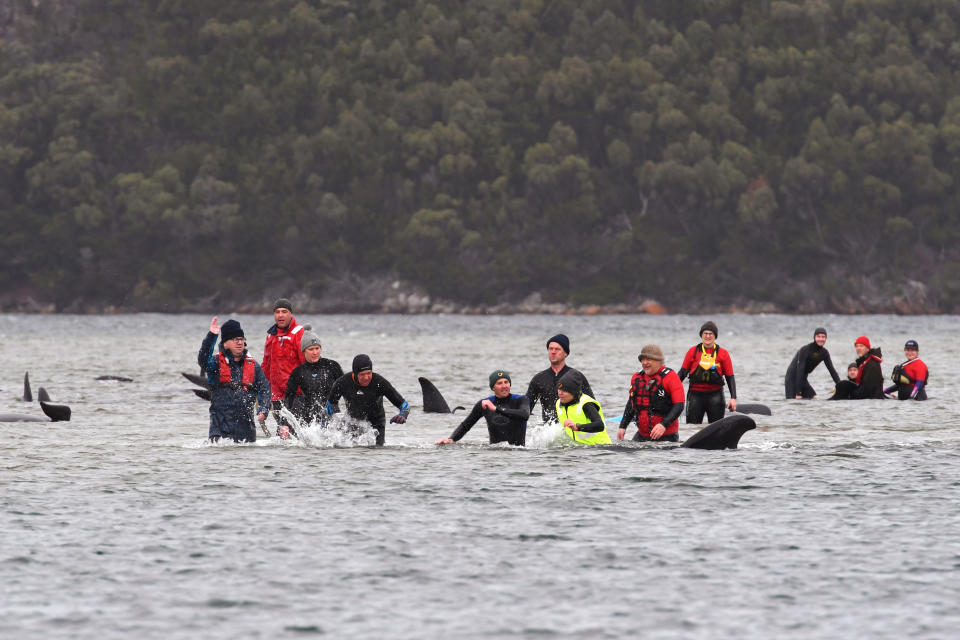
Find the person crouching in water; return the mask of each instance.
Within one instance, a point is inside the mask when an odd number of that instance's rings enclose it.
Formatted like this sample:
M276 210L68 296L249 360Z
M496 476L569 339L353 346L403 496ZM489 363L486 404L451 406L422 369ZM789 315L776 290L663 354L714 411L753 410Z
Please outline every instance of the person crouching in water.
M528 419L531 413L529 400L526 395L512 394L510 374L503 370L497 370L489 375L489 385L493 391L493 395L478 401L471 411L450 436L437 441L437 445L448 444L459 441L482 416L487 422L490 444L505 442L515 446L524 446Z
M672 442L679 442L679 418L684 408L684 392L682 383L677 373L664 365L664 354L658 345L651 344L643 347L638 357L642 370L635 373L632 378L627 402L617 435L617 440L624 440L627 425L635 421L638 428L633 441L647 441L654 440Z
M344 375L340 364L333 360L321 357L322 349L319 337L311 331L304 331L301 340L301 349L305 357L305 362L294 369L287 380L284 404L297 418L302 426L324 420L327 414L326 410L327 398L335 382Z
M259 423L265 420L271 397L270 385L259 364L247 355L244 333L239 323L232 319L219 326L218 318L214 317L210 324L209 332L202 342L198 355L198 363L206 373L211 389L209 439L214 442L222 438L231 438L236 442L256 442L256 426L254 422L254 407L260 407L256 419ZM219 334L221 343L219 349L213 349Z
M904 354L907 360L895 366L892 373L892 379L895 384L883 390L886 395L897 389L897 399L902 400L913 399L918 401L927 400L925 389L929 376L928 370L924 362L918 358L919 348L918 343L914 340L908 340L904 347Z
M872 348L868 337L860 336L855 341L854 346L858 356L854 364L858 367L856 377L852 382L848 380L838 383L835 393L829 400L863 399L883 399L883 376L881 368L882 357L880 347Z
M605 429L605 423L601 406L597 400L582 392L580 377L573 372L568 372L559 379L557 387L558 399L556 403L557 419L563 427L565 433L577 444L591 445L606 444L612 443Z
M351 372L342 376L334 383L327 400L327 413L339 411L339 399L343 397L347 406L347 413L351 418L368 422L376 431L376 446L383 446L385 442L385 413L383 407L383 397L387 398L399 409L399 413L390 420L391 423L404 424L410 410L410 405L384 377L372 371L372 360L367 354L358 354L353 359Z

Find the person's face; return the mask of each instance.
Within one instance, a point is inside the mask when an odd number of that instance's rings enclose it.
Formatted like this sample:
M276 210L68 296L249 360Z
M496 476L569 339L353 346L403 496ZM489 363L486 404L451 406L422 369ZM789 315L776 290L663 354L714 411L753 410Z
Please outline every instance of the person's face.
M826 335L821 333L817 333L814 338L814 341L817 345L821 347L825 344L826 340Z
M321 358L322 349L320 345L310 345L304 352L306 361L311 363L315 363Z
M574 396L569 392L563 389L558 389L558 396L562 403L569 403L573 401Z
M288 309L282 307L276 309L274 312L274 316L275 322L280 329L285 329L290 325L292 317L292 312Z
M505 378L501 378L495 382L493 388L494 395L498 398L504 398L510 395L511 387L511 382Z
M373 372L370 370L366 370L357 374L356 378L359 385L364 387L369 386L372 380Z
M223 345L234 358L241 356L245 348L245 339L242 337L238 337L223 342Z
M701 333L701 341L705 346L710 347L715 343L716 339L715 335L712 331L706 330Z
M858 342L855 346L855 350L858 356L861 357L865 355L869 350L867 346Z
M858 373L858 368L856 367L849 367L848 370L848 378L856 378L856 377Z
M661 363L657 360L652 360L654 359L644 357L640 359L641 366L643 370L646 375L654 375L660 368Z
M911 348L905 348L904 351L905 357L910 360L917 358L918 354L918 350Z
M548 359L552 366L553 365L563 363L566 357L566 353L560 345L555 342L550 342L547 348L548 354Z

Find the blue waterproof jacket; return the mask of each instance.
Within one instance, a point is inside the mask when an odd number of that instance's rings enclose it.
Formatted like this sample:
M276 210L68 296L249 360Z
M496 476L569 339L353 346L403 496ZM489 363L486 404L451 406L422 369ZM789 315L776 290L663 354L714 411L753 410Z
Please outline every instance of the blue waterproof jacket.
M247 355L245 350L240 362L233 360L229 353L225 353L230 369L230 384L221 383L219 353L223 351L222 344L215 349L218 335L208 332L201 345L198 355L198 363L203 369L212 388L211 395L209 437L213 439L218 437L231 438L235 441L255 442L256 438L255 412L259 406L259 412L265 413L269 410L271 395L270 386L259 364L254 362L254 380L249 389L244 390L241 385L244 362Z

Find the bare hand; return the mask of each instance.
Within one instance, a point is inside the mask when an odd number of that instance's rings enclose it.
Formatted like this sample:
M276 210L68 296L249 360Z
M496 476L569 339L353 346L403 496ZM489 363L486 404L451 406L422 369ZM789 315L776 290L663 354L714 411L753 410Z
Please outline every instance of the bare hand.
M444 438L435 442L435 445L452 444L454 441L450 438Z
M656 424L651 430L651 438L655 440L659 439L665 432L666 429L660 424Z
M481 402L481 408L492 411L496 411L496 406L493 402L488 399L483 399Z
M220 327L218 323L218 317L215 315L211 321L209 331L214 334L218 335L220 331Z
M736 411L737 403L737 402L736 398L731 398L728 403L728 406L731 411Z
M265 422L266 417L266 413L259 413L256 417L257 421L261 423Z
M625 428L619 428L617 434L617 440L623 440L625 436L626 430Z
M800 394L797 394L795 397L795 399L801 399L804 397Z
M577 425L570 419L566 419L563 426L571 429L575 431L579 430L578 429Z

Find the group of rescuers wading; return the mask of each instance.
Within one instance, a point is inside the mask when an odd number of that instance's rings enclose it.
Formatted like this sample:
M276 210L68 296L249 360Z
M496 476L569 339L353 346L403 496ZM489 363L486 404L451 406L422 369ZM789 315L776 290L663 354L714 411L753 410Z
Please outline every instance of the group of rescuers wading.
M247 354L245 336L238 321L230 319L221 326L214 316L197 358L211 386L209 439L255 442L258 423L265 432L268 407L277 423L277 435L286 438L297 435L289 423L280 416L281 407L289 409L302 425L324 420L339 411L339 399L345 400L348 416L355 421L368 423L376 432L376 445L384 445L386 422L382 399L387 398L399 411L389 422L404 424L410 411L410 405L383 376L373 372L372 358L365 354L355 355L350 372L345 374L337 362L323 357L319 336L295 322L292 303L283 297L274 303L274 325L268 330L261 364ZM644 346L638 357L642 369L632 375L627 402L616 436L622 441L630 424L636 425L635 441L679 442L679 417L686 407L686 423L698 424L722 419L726 407L735 412L737 404L732 360L725 349L716 344L718 329L710 320L700 327L701 342L688 350L678 373L664 365L664 353L655 343ZM565 363L570 351L569 337L558 333L546 342L550 367L533 376L525 395L511 393L511 375L505 370L495 370L488 378L493 395L480 400L449 437L436 441L438 445L459 441L483 416L487 424L490 442L524 446L528 419L538 400L541 404L543 422L557 420L572 443L585 445L610 444L602 409L585 376ZM848 390L838 378L823 343L827 332L818 328L814 342L798 351L786 375L787 397L796 388L796 397L814 397L806 376L823 360L838 386L835 398L845 392L854 398L871 363L879 364L879 352L866 354L857 379ZM892 389L926 378L926 370L902 368L903 384L897 383ZM685 399L682 380L689 376L689 391ZM723 388L725 382L731 394L725 403Z

